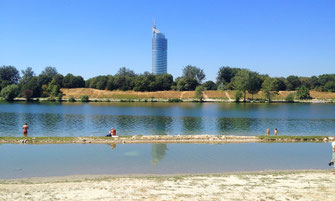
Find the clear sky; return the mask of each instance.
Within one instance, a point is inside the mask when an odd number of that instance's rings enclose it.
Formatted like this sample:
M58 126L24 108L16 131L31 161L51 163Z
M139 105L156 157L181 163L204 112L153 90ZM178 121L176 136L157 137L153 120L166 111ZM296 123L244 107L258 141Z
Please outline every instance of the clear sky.
M168 73L172 74L175 78L181 75L183 66L190 64L204 69L208 80L215 80L217 72L220 66L227 65L233 67L248 68L254 71L272 76L287 76L293 74L303 76L319 75L326 73L335 73L335 0L251 0L247 1L227 0L88 0L0 0L0 65L13 65L21 70L29 66L38 74L47 66L55 66L61 74L71 73L77 75L81 75L86 79L98 75L115 74L120 67L125 66L140 74L146 71L151 72L151 56L152 18L156 19L157 28L168 37Z

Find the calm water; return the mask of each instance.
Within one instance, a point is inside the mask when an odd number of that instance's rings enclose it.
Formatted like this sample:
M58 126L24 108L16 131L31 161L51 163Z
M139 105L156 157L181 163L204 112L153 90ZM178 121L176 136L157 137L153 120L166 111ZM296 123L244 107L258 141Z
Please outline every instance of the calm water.
M196 103L91 103L87 104L75 103L65 103L61 104L53 103L0 103L0 136L22 136L21 126L26 122L30 125L29 136L99 136L106 135L110 128L115 127L119 135L143 135L158 134L162 135L193 134L221 134L244 135L260 135L265 133L266 128L270 128L272 133L274 128L278 128L280 135L335 135L335 104L253 104L213 103L200 104Z
M219 173L235 171L298 169L329 169L328 163L331 157L331 147L329 143L293 143L289 144L281 143L272 144L252 143L246 144L224 144L220 145L198 144L124 144L114 146L108 145L78 144L58 145L18 145L0 144L1 159L0 168L0 179L33 177L40 176L57 176L85 174L163 174L186 173Z

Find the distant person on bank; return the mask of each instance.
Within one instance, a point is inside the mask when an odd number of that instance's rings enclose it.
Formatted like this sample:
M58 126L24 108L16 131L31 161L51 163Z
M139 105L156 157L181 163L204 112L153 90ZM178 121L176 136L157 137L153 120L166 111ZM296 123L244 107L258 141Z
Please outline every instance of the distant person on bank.
M26 137L27 137L29 127L28 127L27 123L25 123L22 128L23 130L23 136Z
M116 132L117 131L113 128L112 127L108 135L106 136L109 137L117 137Z
M274 135L277 135L278 133L278 129L276 127L274 130Z
M331 162L330 161L329 166L334 165L334 164L335 158L335 137L334 135L333 141L331 145L332 145L332 152L333 150ZM335 170L335 166L334 166L334 170ZM335 172L333 173L335 176Z

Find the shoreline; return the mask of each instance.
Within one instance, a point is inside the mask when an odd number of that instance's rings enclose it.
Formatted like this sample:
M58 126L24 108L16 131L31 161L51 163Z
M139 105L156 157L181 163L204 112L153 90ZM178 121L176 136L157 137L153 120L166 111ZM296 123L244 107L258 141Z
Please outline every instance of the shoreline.
M335 193L335 184L333 181L334 176L330 170L281 170L274 171L239 172L231 172L218 174L166 175L78 175L59 177L41 177L18 179L0 180L0 199L3 200L326 200L332 200Z
M148 136L144 135L137 135L135 136L129 136L107 137L33 137L0 137L0 144L165 144L178 143L205 144L214 144L237 143L301 143L305 142L324 143L332 141L334 137L328 136L263 136L265 135L257 136L246 136L224 135L152 135Z
M231 99L226 99L214 98L202 99L202 101L192 98L159 98L88 98L88 102L101 102L105 103L109 102L113 103L114 102L139 102L143 103L147 102L148 103L159 102L180 103L184 102L191 103L189 102L200 103L268 103L268 101L264 99L259 99L249 100L237 102ZM270 101L273 103L297 103L326 104L330 104L335 103L335 99L319 99L299 100L295 100L292 102L287 101L283 99L275 99ZM28 102L70 102L68 98L64 98L61 100L57 100L54 98L31 98ZM16 98L11 102L27 102L25 98ZM82 102L79 98L75 98L72 102L87 103L87 102Z

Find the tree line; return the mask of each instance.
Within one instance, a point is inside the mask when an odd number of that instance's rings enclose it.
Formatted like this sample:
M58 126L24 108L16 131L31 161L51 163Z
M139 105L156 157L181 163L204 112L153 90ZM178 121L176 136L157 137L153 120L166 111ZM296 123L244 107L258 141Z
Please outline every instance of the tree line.
M58 72L55 67L47 67L37 76L30 66L20 72L13 66L0 66L0 86L1 96L7 100L11 100L16 97L23 97L27 99L35 97L56 97L61 98L62 94L59 88L79 88L84 87L105 90L114 90L155 91L175 90L182 91L192 91L199 87L204 90L236 90L235 98L243 98L245 101L247 92L253 95L262 90L269 100L277 91L297 91L297 96L304 98L308 97L307 91L312 89L319 91L335 92L335 74L325 74L318 76L304 77L292 75L286 77L271 77L265 74L261 74L247 69L224 66L219 68L215 82L211 81L204 82L206 76L203 69L190 65L183 67L181 76L174 79L171 74L154 75L148 72L141 74L137 74L133 71L125 67L121 67L115 75L104 75L98 76L85 80L80 75L76 76L70 73L64 76Z

